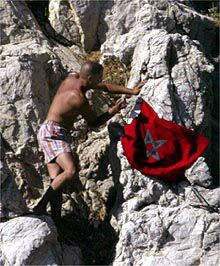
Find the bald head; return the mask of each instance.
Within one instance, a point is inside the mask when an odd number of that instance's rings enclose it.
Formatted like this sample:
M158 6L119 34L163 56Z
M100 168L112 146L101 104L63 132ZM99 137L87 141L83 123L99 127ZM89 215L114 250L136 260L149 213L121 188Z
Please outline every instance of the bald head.
M80 72L80 76L83 78L87 78L88 76L92 76L101 74L103 70L103 66L97 62L95 61L86 61L81 67Z

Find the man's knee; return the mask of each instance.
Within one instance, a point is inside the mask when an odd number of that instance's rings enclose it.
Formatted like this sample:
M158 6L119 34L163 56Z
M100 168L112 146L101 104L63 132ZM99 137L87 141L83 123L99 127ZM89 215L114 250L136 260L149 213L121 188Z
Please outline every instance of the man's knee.
M68 169L64 172L66 173L65 178L66 180L70 180L74 177L76 173L76 169L75 168L71 168L69 169Z

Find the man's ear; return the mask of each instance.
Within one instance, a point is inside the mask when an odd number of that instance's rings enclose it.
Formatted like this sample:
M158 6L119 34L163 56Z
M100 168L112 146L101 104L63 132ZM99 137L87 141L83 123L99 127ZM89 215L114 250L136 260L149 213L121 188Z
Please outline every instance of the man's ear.
M91 74L90 76L89 74L87 78L90 83L92 79L92 78Z

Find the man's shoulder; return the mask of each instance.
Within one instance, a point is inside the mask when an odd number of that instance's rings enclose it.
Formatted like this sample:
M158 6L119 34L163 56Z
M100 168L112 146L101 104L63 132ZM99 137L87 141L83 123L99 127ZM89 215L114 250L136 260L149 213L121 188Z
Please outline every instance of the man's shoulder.
M66 97L66 100L70 103L74 104L76 106L80 107L87 103L87 100L81 90L81 85L79 81L76 78L72 77L67 77L63 82L61 87L60 88L60 93L65 96L61 96L64 97Z
M75 72L70 72L66 78L65 77L65 81L70 82L76 82L79 78L79 73Z
M77 81L77 77L73 76L74 75L70 75L68 76L64 79L64 83L68 83L75 84Z
M87 102L87 100L84 95L80 89L81 88L75 87L72 86L72 87L66 90L67 95L66 93L65 97L67 98L68 102L70 102L75 106L79 108L83 107Z
M75 71L68 73L68 76L67 77L75 78L79 78L79 73Z
M76 78L68 76L68 77L65 78L62 83L60 87L61 91L65 91L68 90L73 91L77 90L78 86L79 88L78 80Z

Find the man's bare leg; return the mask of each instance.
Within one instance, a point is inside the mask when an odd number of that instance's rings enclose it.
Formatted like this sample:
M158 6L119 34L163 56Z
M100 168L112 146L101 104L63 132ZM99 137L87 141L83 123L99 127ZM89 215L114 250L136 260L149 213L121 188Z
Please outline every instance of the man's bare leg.
M44 214L46 213L46 209L48 202L53 200L57 195L60 191L65 183L69 180L70 180L74 177L76 170L75 163L74 165L73 157L71 153L66 152L61 154L56 158L56 163L57 165L51 166L50 164L48 169L51 173L54 178L54 174L55 172L55 175L59 168L56 166L58 165L63 171L55 177L52 182L50 186L38 204L38 205L32 210L38 214Z
M53 181L59 174L63 172L62 168L55 162L53 163L48 163L47 166L48 171L49 175L52 180Z
M63 186L67 181L72 179L76 173L76 168L72 154L68 152L66 152L61 154L56 158L56 162L58 166L60 166L63 171L62 173L55 177L51 185L51 187L55 190L62 188Z

